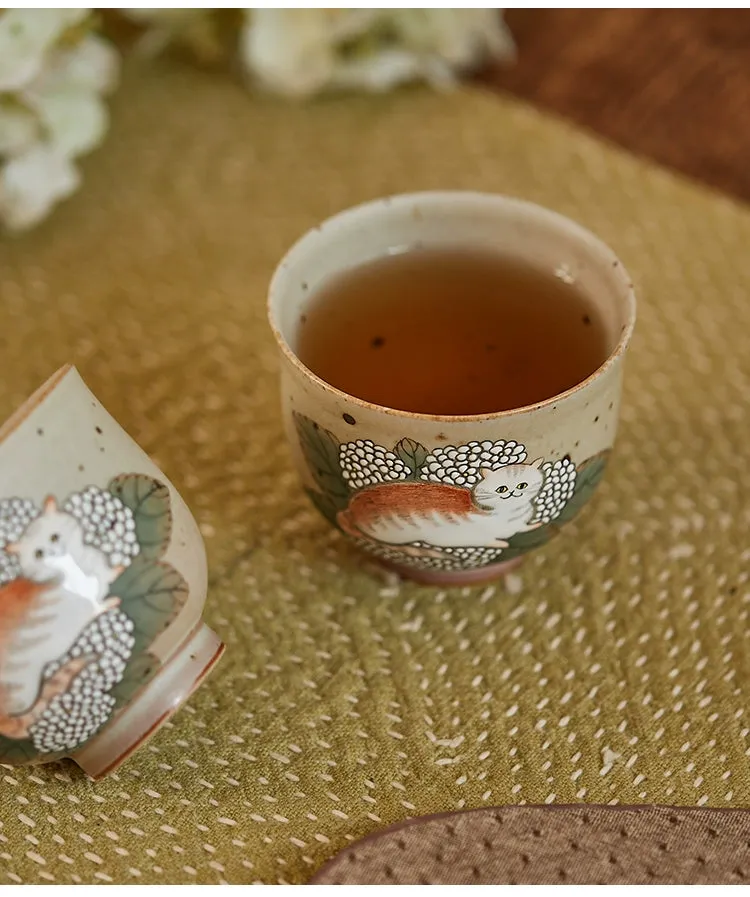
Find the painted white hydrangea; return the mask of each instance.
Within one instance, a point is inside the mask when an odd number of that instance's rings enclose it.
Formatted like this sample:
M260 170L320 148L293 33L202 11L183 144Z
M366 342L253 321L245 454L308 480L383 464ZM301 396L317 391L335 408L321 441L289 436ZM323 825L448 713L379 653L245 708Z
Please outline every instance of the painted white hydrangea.
M502 18L502 11L493 9L266 9L246 9L246 24L240 36L240 57L249 75L268 90L293 97L303 97L327 90L346 89L385 91L405 81L420 80L440 87L453 83L456 72L472 67L490 58L509 60L514 56L514 44Z
M482 547L438 548L418 542L411 547L424 550L424 555L394 546L381 545L365 540L358 540L357 544L368 553L389 563L404 567L450 572L478 568L502 560L502 549Z
M527 455L525 446L513 440L475 441L455 447L449 446L434 449L426 458L420 469L420 480L472 488L481 480L481 468L497 470L505 466L525 462Z
M140 551L133 512L116 496L95 486L89 486L82 492L71 495L62 508L78 520L84 532L84 542L97 548L107 556L111 567L128 566Z
M541 468L545 476L544 483L536 501L537 509L536 520L546 524L557 518L574 493L576 484L577 474L575 465L568 456L556 461L544 463Z
M411 472L406 464L393 452L368 440L356 440L358 441L341 444L339 451L339 458L343 475L350 487L356 490L365 486L406 479Z
M74 658L91 656L92 660L73 681L68 691L52 700L46 710L29 731L36 750L47 753L72 750L92 736L109 718L116 703L111 691L121 680L135 644L133 623L126 614L118 609L101 614L89 624L66 654L46 666L43 675L45 680Z
M118 72L118 54L104 39L90 33L91 10L8 9L0 11L0 224L10 230L22 230L33 226L43 219L55 205L77 189L81 180L74 160L100 144L108 125L107 110L103 98L116 84Z
M9 554L4 551L4 546L18 540L23 535L29 524L39 515L39 510L31 500L19 498L11 498L0 501L0 586L14 579L21 574L18 558L15 554Z

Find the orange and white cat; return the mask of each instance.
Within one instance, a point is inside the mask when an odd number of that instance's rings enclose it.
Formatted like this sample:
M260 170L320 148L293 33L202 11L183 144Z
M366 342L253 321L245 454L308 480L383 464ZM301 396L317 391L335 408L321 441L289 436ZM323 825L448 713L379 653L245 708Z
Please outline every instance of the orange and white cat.
M389 545L410 545L422 543L440 548L505 548L513 535L535 529L541 524L532 521L536 514L536 501L544 482L540 459L531 464L510 464L493 471L487 468L481 469L481 478L472 490L440 483L418 482L401 482L383 483L361 489L352 497L347 508L339 513L338 521L343 530L358 538L364 538Z
M40 515L33 520L16 543L5 546L5 551L17 556L21 575L0 589L0 734L14 738L25 738L29 729L42 714L53 698L67 690L71 682L92 658L75 658L64 665L44 683L42 678L47 664L60 658L69 650L86 626L98 615L119 605L119 598L108 597L109 587L125 568L110 566L106 556L94 547L85 544L83 529L75 517L58 509L54 498L48 498Z

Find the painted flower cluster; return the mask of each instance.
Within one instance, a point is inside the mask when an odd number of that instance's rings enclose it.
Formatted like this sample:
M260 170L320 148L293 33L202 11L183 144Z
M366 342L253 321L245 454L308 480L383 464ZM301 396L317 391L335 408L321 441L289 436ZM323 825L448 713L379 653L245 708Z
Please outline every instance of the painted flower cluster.
M122 611L112 610L101 614L90 623L65 655L45 667L44 675L45 681L73 659L91 657L91 661L73 680L69 690L53 699L40 718L30 729L30 735L37 750L48 753L72 750L90 738L108 719L115 705L111 690L122 678L135 643L133 622Z
M31 522L38 515L39 510L31 500L19 498L11 498L0 502L0 585L15 579L20 573L20 567L17 557L2 550L4 546L18 540Z
M439 482L472 488L481 480L481 469L487 468L493 471L510 464L522 463L526 460L527 454L525 447L521 444L512 440L506 441L502 440L492 441L486 440L481 442L473 441L457 447L451 446L436 448L427 457L421 469L420 478L425 481Z
M342 474L351 488L358 489L370 485L403 479L409 475L409 468L395 453L375 444L370 440L359 440L342 444L339 453Z
M83 492L74 494L64 503L64 510L78 520L84 532L84 541L100 550L107 556L110 566L128 566L141 550L137 541L135 519L132 511L116 496L95 486L89 486Z
M544 485L537 499L537 520L543 523L548 523L556 519L575 492L577 473L576 467L569 457L565 457L554 462L547 462L542 465L542 470L545 475Z
M388 562L405 567L412 567L420 569L449 572L479 568L502 559L502 551L496 548L474 547L445 548L437 549L433 546L418 542L411 547L420 551L413 553L402 548L378 544L368 540L357 540L358 546L368 553Z

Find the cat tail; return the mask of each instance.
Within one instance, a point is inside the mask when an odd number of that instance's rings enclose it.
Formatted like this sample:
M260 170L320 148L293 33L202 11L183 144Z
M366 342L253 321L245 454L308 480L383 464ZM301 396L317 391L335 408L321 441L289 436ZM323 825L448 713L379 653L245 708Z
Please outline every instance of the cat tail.
M0 735L12 739L23 739L28 737L30 728L34 725L46 710L54 699L67 691L73 681L92 659L90 656L72 659L63 665L59 670L46 680L36 701L30 709L21 715L8 715L0 713Z

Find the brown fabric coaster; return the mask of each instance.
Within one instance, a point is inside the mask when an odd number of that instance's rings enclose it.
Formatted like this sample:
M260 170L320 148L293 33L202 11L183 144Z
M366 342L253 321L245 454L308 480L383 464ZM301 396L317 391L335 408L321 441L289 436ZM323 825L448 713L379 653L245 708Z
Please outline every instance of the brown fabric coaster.
M314 884L684 884L740 884L750 879L750 811L700 808L586 806L503 807L425 817L391 828L351 845L326 864L310 883Z

